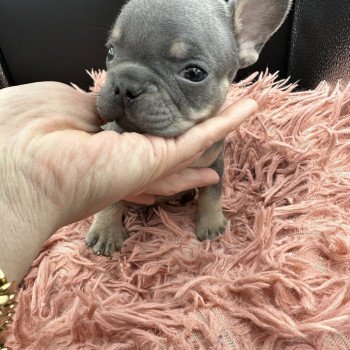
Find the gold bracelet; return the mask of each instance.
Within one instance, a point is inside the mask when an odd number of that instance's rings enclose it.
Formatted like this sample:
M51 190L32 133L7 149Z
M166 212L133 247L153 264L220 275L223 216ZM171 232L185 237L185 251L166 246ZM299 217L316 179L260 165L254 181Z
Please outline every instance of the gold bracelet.
M15 300L16 294L14 290L14 283L9 283L6 278L2 270L0 268L0 350L9 350L11 349L6 347L1 336L6 328L11 322L13 317L14 311L16 304Z

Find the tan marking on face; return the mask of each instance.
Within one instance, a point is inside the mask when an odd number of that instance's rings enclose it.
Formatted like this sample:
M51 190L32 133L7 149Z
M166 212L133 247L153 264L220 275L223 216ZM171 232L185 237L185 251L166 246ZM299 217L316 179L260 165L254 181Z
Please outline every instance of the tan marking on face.
M218 111L213 108L213 106L208 106L210 107L206 107L201 110L196 110L192 109L190 112L190 119L194 121L201 121L213 116L214 114L218 112ZM228 78L224 78L221 82L221 89L222 101L225 101L230 85Z
M230 83L228 79L226 78L225 77L222 81L222 89L223 91L227 91L229 88L231 84Z
M185 58L187 51L187 47L186 43L179 41L177 41L172 44L170 48L170 55L176 58L182 59L180 58Z
M206 119L210 116L212 115L213 111L212 112L212 107L208 107L201 110L192 110L191 113L191 120L199 121L202 120Z
M119 28L114 28L112 32L111 36L113 40L118 41L121 39L122 33L121 29Z
M223 99L226 100L228 92L229 92L230 85L231 85L228 79L227 80L226 78L222 80L221 87L221 91Z

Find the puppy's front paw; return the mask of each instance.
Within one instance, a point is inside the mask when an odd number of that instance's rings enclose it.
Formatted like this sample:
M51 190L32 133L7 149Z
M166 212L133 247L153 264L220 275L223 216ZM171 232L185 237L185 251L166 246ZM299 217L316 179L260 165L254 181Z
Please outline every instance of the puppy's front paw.
M92 247L93 252L97 255L102 255L107 257L111 257L115 251L120 251L124 240L128 237L126 230L123 226L98 227L93 225L90 230L86 238L85 243L87 247Z
M200 241L211 240L217 237L225 232L227 221L222 212L223 211L215 212L208 214L210 215L201 216L197 224L197 237Z

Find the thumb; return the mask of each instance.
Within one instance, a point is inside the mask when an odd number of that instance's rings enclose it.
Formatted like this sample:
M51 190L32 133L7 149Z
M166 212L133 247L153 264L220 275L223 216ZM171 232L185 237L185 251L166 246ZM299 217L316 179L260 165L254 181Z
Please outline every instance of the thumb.
M191 150L190 155L194 155L208 149L216 142L226 137L231 132L238 128L238 126L248 119L250 116L258 110L258 104L253 99L243 99L231 105L225 109L218 115L207 120L195 126L176 139L177 156L174 160L174 165L175 165L186 160L186 155L190 154L187 150Z

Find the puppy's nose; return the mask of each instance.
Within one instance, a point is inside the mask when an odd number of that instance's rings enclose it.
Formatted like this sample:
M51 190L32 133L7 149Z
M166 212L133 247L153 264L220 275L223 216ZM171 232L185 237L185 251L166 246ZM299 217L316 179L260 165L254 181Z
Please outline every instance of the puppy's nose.
M120 86L116 85L114 89L115 94L122 97L126 102L130 102L132 101L141 95L144 91L141 87L141 86L134 85L126 86L128 85L122 86Z

